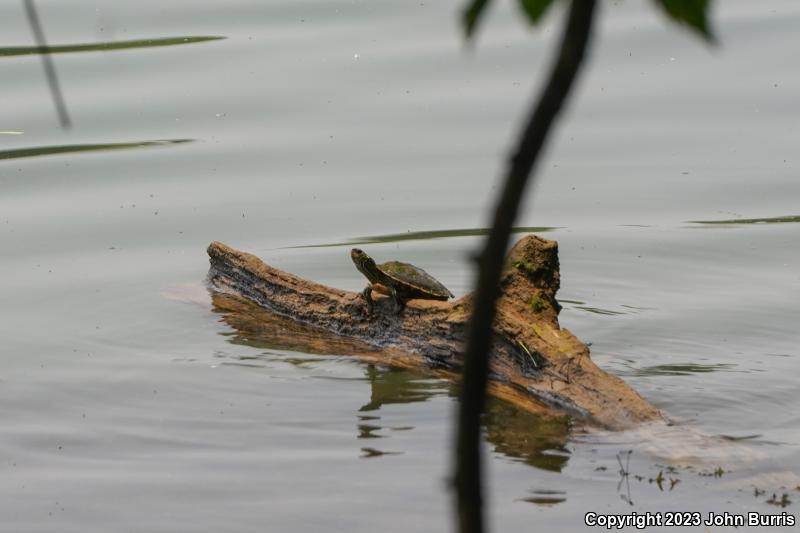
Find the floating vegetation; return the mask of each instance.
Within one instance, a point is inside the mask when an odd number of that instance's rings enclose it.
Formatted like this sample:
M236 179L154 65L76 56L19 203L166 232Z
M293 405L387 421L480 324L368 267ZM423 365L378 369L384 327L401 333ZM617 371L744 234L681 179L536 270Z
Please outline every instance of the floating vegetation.
M636 311L641 311L654 310L654 308L646 307L633 306L631 305L620 304L620 307L622 307Z
M168 37L120 41L114 41L60 45L50 45L45 47L44 51L49 54L109 51L144 48L172 46L198 43L225 39L225 36L180 36L178 37ZM43 50L36 46L21 46L19 47L0 47L0 57L8 57L40 54Z
M719 466L711 472L706 470L698 472L698 475L702 477L707 477L720 478L727 472L720 466Z
M677 476L678 472L676 468L672 466L668 466L665 468L660 469L656 477L647 479L648 483L656 485L660 491L664 491L666 484L665 482L668 482L667 491L670 492L674 489L677 484L681 482L680 478L676 477L672 477L672 473ZM633 477L641 482L645 477L637 475ZM665 477L665 472L670 475Z
M627 313L621 311L617 311L596 307L578 305L574 308L584 311L589 312L594 314L612 316L623 315Z
M662 485L665 478L662 470L661 469L656 477L656 478L649 480L651 483L655 482L659 489L659 490L663 490L663 486Z
M222 366L233 366L247 368L267 368L267 366L262 364L241 362L222 361L224 362L218 363Z
M382 426L367 424L358 424L358 434L357 438L362 439L376 439L385 438L385 436L377 434L374 433L384 428Z
M627 375L640 377L651 376L685 376L695 374L729 370L735 368L735 364L724 363L707 365L692 363L683 363L679 364L671 364L657 365L635 369L627 373Z
M753 434L751 435L740 436L720 435L719 437L725 440L733 442L738 442L748 440L757 439L763 436L762 434Z
M471 229L462 229L440 230L420 231L370 236L356 237L347 241L331 243L294 246L286 247L291 249L298 248L312 248L346 246L368 244L387 243L416 240L429 240L446 238L489 235L489 228L473 228ZM516 227L512 229L512 233L541 233L551 231L559 228L553 227Z
M366 447L361 448L362 453L361 458L371 458L378 457L386 455L399 455L404 452L385 451L381 451L374 448Z
M642 311L647 311L652 310L655 308L641 307L623 304L618 305L626 310L615 310L594 306L588 306L586 301L567 299L559 299L559 303L571 304L574 309L576 309L599 315L614 316L630 314L637 314Z
M520 501L523 501L539 505L552 506L566 501L566 494L564 491L552 490L531 490L531 492L534 496L521 499Z
M793 501L789 498L789 494L784 491L780 497L777 496L777 493L773 492L769 498L765 500L764 499L765 503L779 507L784 508L790 505ZM754 487L753 495L755 498L759 498L767 493L767 490ZM800 490L800 486L799 486L794 490Z
M550 497L531 497L527 498L523 498L521 501L532 503L539 505L546 505L550 506L558 504L566 501L566 498Z
M43 146L5 150L0 151L0 160L44 156L71 153L109 151L162 146L188 143L193 142L193 139L172 139L170 140L159 140L118 143L84 144Z
M762 218L742 219L713 220L703 221L687 221L688 223L708 225L728 225L751 224L765 224L788 223L796 223L800 222L800 215L796 215L792 216L783 216Z
M766 503L784 508L792 503L787 493L783 493L779 499L774 492L771 497L766 502Z

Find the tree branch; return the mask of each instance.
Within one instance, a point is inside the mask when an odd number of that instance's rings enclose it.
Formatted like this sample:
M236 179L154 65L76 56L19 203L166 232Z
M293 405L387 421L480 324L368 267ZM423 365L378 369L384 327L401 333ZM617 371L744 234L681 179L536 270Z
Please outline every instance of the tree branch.
M551 74L529 118L509 163L506 179L495 209L492 228L480 257L476 295L469 328L459 415L458 419L456 464L454 477L460 533L480 533L485 530L482 504L480 438L480 417L484 410L489 367L488 352L491 344L492 328L496 313L495 304L500 293L499 280L512 226L517 214L528 180L549 134L552 124L564 105L583 60L589 40L595 8L596 0L572 0L558 55Z

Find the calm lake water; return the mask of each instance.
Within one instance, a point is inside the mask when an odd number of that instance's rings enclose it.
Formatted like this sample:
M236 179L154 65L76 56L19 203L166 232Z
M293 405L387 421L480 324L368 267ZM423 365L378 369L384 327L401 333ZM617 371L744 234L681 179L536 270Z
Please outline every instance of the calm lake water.
M216 239L257 254L278 267L352 291L365 283L348 259L349 246L309 247L383 235L483 228L509 144L547 64L561 16L530 32L509 3L495 5L474 47L465 47L455 22L460 2L260 2L38 1L51 45L83 45L53 55L75 128L60 131L42 71L20 1L0 5L5 30L0 50L3 85L0 109L0 516L3 531L24 532L287 532L449 531L453 527L448 481L455 401L452 384L424 375L367 366L352 359L282 350L226 325L205 294L206 245ZM585 512L673 511L799 513L800 445L800 238L798 2L791 0L717 2L714 20L722 45L710 48L657 15L646 2L605 2L590 65L554 140L518 225L554 228L542 234L561 243L563 324L592 346L592 356L604 369L619 375L682 424L674 433L587 434L568 431L499 403L487 415L486 444L491 522L495 531L581 531ZM380 259L398 258L424 266L459 296L471 289L469 256L481 237L456 232L432 238L383 238L362 247ZM739 442L709 447L707 460L667 469L671 459L699 451L691 435L726 436ZM767 503L773 494L793 501L785 508ZM620 477L618 455L631 475Z

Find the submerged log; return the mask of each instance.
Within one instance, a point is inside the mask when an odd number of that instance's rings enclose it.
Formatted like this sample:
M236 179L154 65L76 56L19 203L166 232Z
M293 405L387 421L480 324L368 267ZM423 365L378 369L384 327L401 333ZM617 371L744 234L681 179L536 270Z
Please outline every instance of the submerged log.
M211 265L208 278L211 289L219 294L214 303L231 306L237 298L244 298L263 308L262 320L283 325L272 327L273 332L291 344L289 337L295 334L328 353L350 355L366 361L404 368L425 369L434 374L457 378L461 363L466 329L473 298L471 293L451 302L412 299L400 315L395 315L391 298L375 295L374 314L367 315L365 302L359 293L328 287L272 267L250 254L214 241L208 248ZM619 378L603 371L591 360L588 347L558 323L559 305L555 297L560 283L557 243L531 235L520 240L507 255L490 357L492 370L490 392L533 412L570 415L574 419L610 429L623 429L645 421L664 420L662 414Z

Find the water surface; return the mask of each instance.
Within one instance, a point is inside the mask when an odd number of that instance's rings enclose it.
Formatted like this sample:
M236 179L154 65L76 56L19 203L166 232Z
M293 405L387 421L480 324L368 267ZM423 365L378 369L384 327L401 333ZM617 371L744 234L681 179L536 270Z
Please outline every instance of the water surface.
M353 291L364 285L346 252L357 241L375 257L417 263L461 296L472 286L469 256L479 245L510 141L545 67L557 19L530 33L509 4L497 4L472 50L465 47L455 27L459 2L159 2L38 3L75 128L61 132L50 99L21 5L7 2L0 9L7 30L0 45L4 85L0 108L0 339L0 469L0 509L5 529L17 532L198 531L352 531L445 531L452 527L448 483L455 391L448 381L267 343L231 327L202 293L207 244L216 239L259 255L282 269ZM497 531L580 531L583 513L679 510L780 513L768 500L787 492L797 513L800 431L797 331L800 278L797 159L800 75L795 60L800 8L794 1L716 2L715 22L722 45L712 49L659 19L644 2L605 3L596 48L564 122L560 125L517 226L543 230L560 244L562 324L592 346L593 358L683 424L678 433L585 434L494 403L487 416L485 434L492 524ZM740 452L712 448L703 464L667 470L667 455L696 450L696 434L725 436Z

